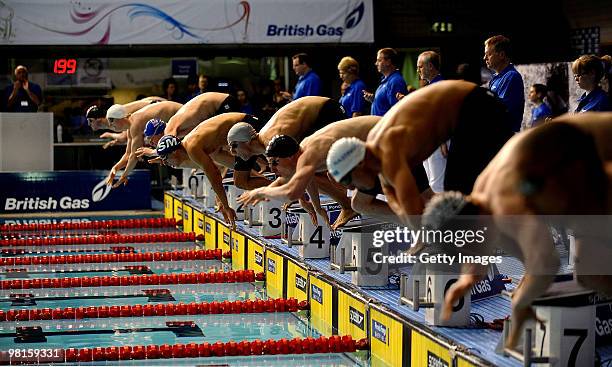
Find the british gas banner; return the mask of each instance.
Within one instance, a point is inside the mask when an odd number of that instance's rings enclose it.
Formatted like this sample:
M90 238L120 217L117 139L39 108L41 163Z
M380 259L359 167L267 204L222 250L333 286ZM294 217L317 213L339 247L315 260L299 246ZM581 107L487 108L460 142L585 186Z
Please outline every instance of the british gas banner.
M304 43L373 43L373 0L184 0L178 1L156 0L139 1L111 0L2 0L0 4L0 44L27 45L76 45L181 44L253 44Z
M0 180L2 188L0 192L0 213L4 214L34 212L68 212L114 210L138 210L151 208L150 185L150 175L148 170L135 170L130 174L128 184L113 189L105 183L108 171L59 171L20 173L0 173Z

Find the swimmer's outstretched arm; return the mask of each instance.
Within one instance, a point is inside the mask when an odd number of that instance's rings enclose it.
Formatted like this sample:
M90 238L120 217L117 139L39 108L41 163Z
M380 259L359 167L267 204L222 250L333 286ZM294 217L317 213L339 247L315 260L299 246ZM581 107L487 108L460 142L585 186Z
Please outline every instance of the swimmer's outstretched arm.
M327 226L331 229L331 224L326 210L324 210L321 206L318 187L315 180L311 180L306 189L312 203L316 212L323 217ZM317 225L317 222L313 222L313 224Z
M250 171L234 171L234 184L239 188L245 190L251 190L259 188L265 186L270 185L271 181L262 176L252 176L252 170Z
M118 171L122 169L127 165L129 158L129 154L131 142L131 138L129 134L127 136L127 141L126 150L125 152L118 162L112 167L110 172L106 179L107 186L108 185L113 185L114 179L117 172Z
M126 166L120 178L113 186L113 188L117 188L122 184L127 184L128 180L128 176L135 167L138 161L136 151L144 145L144 139L142 134L137 134L133 137L131 133L127 135L131 138L131 142L127 145L126 150L126 154L128 158Z
M543 223L532 213L515 217L510 219L496 216L496 226L505 234L511 237L518 243L523 255L523 261L525 268L525 273L520 285L512 295L512 305L511 328L506 346L513 347L520 338L519 334L522 326L527 319L535 316L531 306L533 300L544 293L552 282L558 270L560 262L559 257L555 249L550 232L547 226Z
M202 168L210 183L217 197L221 204L220 210L224 217L225 221L233 227L235 227L236 214L233 209L230 208L225 191L223 186L221 174L217 166L208 154L207 154L201 149L191 149L188 144L185 148L191 160L198 164Z
M384 193L390 207L405 225L411 225L410 216L421 215L424 208L424 205L414 177L406 160L406 155L403 151L407 145L406 138L402 131L398 130L389 130L385 134L380 143L381 155L382 177L380 177Z

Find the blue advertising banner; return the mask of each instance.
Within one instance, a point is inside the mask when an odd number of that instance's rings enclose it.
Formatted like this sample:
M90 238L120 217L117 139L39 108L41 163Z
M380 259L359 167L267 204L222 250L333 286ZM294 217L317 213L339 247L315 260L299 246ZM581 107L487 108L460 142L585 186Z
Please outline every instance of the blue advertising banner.
M151 208L151 196L150 175L148 170L135 170L130 174L128 184L113 189L104 182L109 171L64 171L0 173L0 214L41 212L68 212L122 210L139 210Z

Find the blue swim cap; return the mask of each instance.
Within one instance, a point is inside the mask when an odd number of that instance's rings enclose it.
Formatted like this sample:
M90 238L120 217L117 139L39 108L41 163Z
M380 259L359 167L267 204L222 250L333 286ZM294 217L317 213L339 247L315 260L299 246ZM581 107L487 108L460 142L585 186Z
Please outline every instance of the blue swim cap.
M179 148L181 144L181 139L175 136L171 135L164 135L159 141L156 150L159 157L164 157L170 154Z
M154 118L149 120L146 124L144 131L144 135L145 137L149 137L160 134L163 134L166 124L163 120L156 118Z

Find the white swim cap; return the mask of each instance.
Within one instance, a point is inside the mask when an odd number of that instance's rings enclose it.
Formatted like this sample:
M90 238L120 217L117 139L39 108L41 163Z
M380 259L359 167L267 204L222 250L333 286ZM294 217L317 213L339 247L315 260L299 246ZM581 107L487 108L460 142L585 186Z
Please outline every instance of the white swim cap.
M366 150L365 143L357 138L353 137L343 138L333 143L329 150L327 157L327 167L329 172L334 179L339 182L346 175L352 170L364 159Z
M125 118L128 115L126 110L124 106L119 104L113 104L108 110L106 114L106 118L119 119Z
M232 127L228 132L227 138L228 144L235 142L250 142L252 138L256 135L255 129L249 124L245 122L239 122Z

